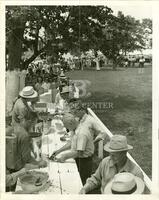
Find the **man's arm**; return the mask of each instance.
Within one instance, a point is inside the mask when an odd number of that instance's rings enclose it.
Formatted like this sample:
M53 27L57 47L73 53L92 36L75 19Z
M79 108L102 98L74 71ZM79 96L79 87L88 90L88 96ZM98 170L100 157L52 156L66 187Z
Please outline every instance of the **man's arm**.
M6 186L10 186L16 183L18 176L19 176L23 174L27 171L25 168L22 168L22 169L16 172L7 174L6 177Z
M30 140L29 136L23 135L25 136L21 137L21 143L20 141L21 149L21 156L23 163L27 164L31 164L31 168L33 168L46 167L47 165L46 161L40 160L42 161L36 161L31 155L31 147Z
M65 145L58 150L57 149L58 153L60 153L64 151L69 150L71 147L71 141L68 141Z
M58 158L57 156L56 161L59 162L66 162L64 161L70 158L74 158L78 157L78 152L76 151L70 151L70 152L63 154Z
M96 119L95 121L92 117L92 127L94 130L96 134L96 138L94 139L94 143L95 143L101 140L106 140L107 143L110 139L107 133L101 130L100 126L99 125L96 121Z
M55 156L62 152L70 149L71 147L71 141L68 141L64 146L59 149L55 151L54 151L50 157L50 159L54 159Z
M31 159L31 141L29 137L30 136L25 135L21 135L20 138L20 144L18 145L22 146L20 148L21 153L20 151L21 155L21 158L23 162L24 163L28 163Z

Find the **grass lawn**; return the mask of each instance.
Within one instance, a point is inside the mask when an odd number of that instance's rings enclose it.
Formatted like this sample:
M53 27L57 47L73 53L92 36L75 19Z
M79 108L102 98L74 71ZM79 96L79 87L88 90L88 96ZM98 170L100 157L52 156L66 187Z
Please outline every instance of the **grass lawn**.
M152 70L151 66L146 65L144 69L135 68L119 69L113 71L108 68L103 68L99 71L92 70L76 71L67 72L66 75L75 80L89 80L91 84L87 88L87 92L91 92L90 96L84 98L84 101L91 103L90 106L101 120L110 130L114 134L122 134L127 136L129 144L133 145L134 149L130 153L145 172L151 179L152 159L152 97L152 93L151 89L152 85ZM108 107L103 108L99 106L97 107L91 105L98 102L105 102Z

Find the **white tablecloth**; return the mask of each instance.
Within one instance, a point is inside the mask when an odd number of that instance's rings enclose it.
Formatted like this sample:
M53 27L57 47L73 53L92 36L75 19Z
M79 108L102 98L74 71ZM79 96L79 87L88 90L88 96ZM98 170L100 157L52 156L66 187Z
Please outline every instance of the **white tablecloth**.
M69 159L64 163L60 163L48 160L48 166L45 168L41 168L40 171L48 172L49 176L49 180L51 183L50 187L46 190L39 192L42 193L65 194L78 194L82 186L82 184L77 168L76 164L74 160L75 159ZM60 139L61 135L56 128L56 123L60 123L60 120L55 119L57 120L52 120L51 127L56 131L51 132L47 135L43 135L42 140L42 154L44 157L47 156L51 156L51 155L53 151L58 149L63 146L66 142L62 142ZM20 185L18 181L16 191L18 191L22 190Z

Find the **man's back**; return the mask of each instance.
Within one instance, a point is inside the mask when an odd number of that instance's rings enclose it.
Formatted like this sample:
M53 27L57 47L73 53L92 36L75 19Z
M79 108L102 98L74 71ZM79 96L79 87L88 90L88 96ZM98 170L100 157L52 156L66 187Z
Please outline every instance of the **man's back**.
M21 98L17 99L14 105L12 113L12 124L15 125L15 124L20 122L21 119L25 116L28 111L27 107L25 106Z
M28 132L20 125L16 125L14 128L14 134L16 135L17 139L16 143L17 145L17 157L16 166L16 170L18 170L24 167L24 165L30 161L31 157L31 138L29 136Z

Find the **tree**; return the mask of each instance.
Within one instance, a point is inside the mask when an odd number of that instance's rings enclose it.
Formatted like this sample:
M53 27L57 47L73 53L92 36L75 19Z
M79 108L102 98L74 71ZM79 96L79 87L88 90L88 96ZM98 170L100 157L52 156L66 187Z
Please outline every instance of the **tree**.
M7 43L7 51L9 56L8 67L9 70L12 70L17 67L21 69L23 68L27 68L28 64L33 61L36 57L42 53L47 51L51 46L58 49L59 43L59 37L58 39L60 29L59 27L62 22L64 26L64 17L61 17L61 13L64 11L65 14L67 7L63 8L64 7L45 7L37 6L39 7L31 6L7 6L6 11L6 21L7 21L6 25L7 29L6 33ZM23 52L29 48L33 48L33 55L29 59L25 60L21 59ZM48 37L40 37L40 32L43 28L45 36L50 33L51 35L51 39ZM40 49L38 44L41 43L42 47Z
M7 32L6 30L8 44L7 47L7 51L9 55L8 69L13 69L16 67L25 68L38 56L42 54L52 56L56 62L60 54L71 51L79 54L93 48L96 53L99 49L109 58L114 60L115 63L120 51L126 54L126 53L135 49L143 48L144 44L142 37L142 28L140 22L129 16L124 16L120 11L117 17L113 15L113 11L109 8L105 6L7 6L6 10ZM29 59L25 60L21 59L24 51L25 51L29 48L33 49L33 54Z
M116 67L117 63L120 56L120 54L126 55L127 53L135 50L144 48L145 44L145 42L143 36L143 29L142 27L141 22L130 16L124 16L123 12L118 12L118 16L117 17L113 16L108 22L103 32L103 36L101 42L102 43L101 48L102 52L110 59L114 60L114 70Z
M106 20L111 17L112 12L110 8L101 6L86 6L82 7L78 6L36 6L8 6L6 9L7 29L8 47L9 61L8 68L13 70L16 66L20 68L26 68L30 62L31 62L39 55L44 52L48 54L52 54L53 53L55 57L58 57L59 52L63 53L72 50L85 51L91 48L97 50L101 47L97 44L100 44L100 36L102 33L102 28L105 24ZM33 48L33 55L29 59L24 61L20 59L23 51L28 49L29 47ZM40 37L40 32L43 27L44 37ZM43 48L39 49L39 43L42 43L42 47ZM14 46L17 41L19 41L19 45ZM13 20L16 23L12 23Z
M152 49L152 31L153 33L152 28L152 20L148 18L144 18L146 19L143 19L141 24L143 31L143 37L145 41L145 48L150 49Z

